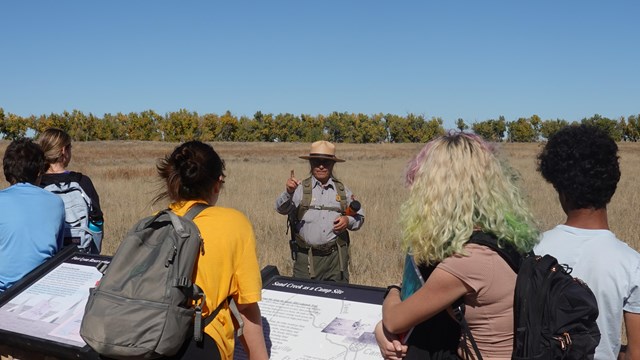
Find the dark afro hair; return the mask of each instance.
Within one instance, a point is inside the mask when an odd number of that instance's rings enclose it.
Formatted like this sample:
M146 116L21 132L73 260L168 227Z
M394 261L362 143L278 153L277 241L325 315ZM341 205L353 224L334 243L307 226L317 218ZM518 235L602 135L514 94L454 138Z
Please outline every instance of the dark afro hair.
M547 181L552 184L558 193L563 195L571 208L578 209L588 208L599 209L606 207L616 190L617 184L620 178L618 147L611 137L601 129L583 124L565 127L550 137L548 142L538 157L538 170Z

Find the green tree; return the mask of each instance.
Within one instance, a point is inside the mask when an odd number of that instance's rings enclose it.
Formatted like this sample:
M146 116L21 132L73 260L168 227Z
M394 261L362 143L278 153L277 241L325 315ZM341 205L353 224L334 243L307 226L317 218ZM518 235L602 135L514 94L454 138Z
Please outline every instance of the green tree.
M218 115L214 114L206 114L201 116L199 120L200 124L200 128L202 132L202 137L201 135L203 141L215 141L219 135L221 131L222 124Z
M320 115L318 116L313 116L305 114L301 114L301 141L310 142L326 139L324 131L324 117Z
M557 119L555 120L546 120L541 122L540 129L540 134L546 139L548 139L557 132L570 124L567 121L562 119Z
M443 121L440 117L433 117L429 120L424 122L423 129L421 132L421 137L420 142L427 142L435 138L444 134Z
M17 115L10 113L5 116L4 110L0 107L0 132L3 138L13 140L20 137L25 137L27 129L31 127L29 119L25 119Z
M580 123L584 124L591 125L599 128L606 132L616 141L621 141L623 131L616 120L610 119L602 116L598 114L596 114L589 118L583 118Z
M640 115L632 115L628 117L627 122L623 126L623 135L625 141L637 142L640 138Z
M410 138L409 138L411 131L409 123L406 118L397 115L391 114L386 114L384 117L385 120L388 139L389 142L396 143L401 143L410 142Z
M156 141L161 139L161 134L159 130L159 124L163 123L163 117L152 110L147 110L140 113L130 113L128 116L127 130L126 130L129 139L133 140Z
M408 142L415 143L423 142L423 140L425 137L424 131L425 127L425 119L424 115L416 115L412 113L409 113L406 118L409 127Z
M167 113L159 127L165 141L178 142L182 142L192 140L199 140L201 133L199 127L199 115L195 112L190 112L185 109L180 109L179 111Z
M63 114L63 118L65 119L67 131L71 138L75 141L87 141L95 139L94 118L93 116L89 117L82 112L75 109L70 113L64 110Z
M511 142L535 142L538 136L537 132L530 119L524 118L519 118L518 120L508 123L508 140Z
M496 142L500 142L503 140L506 129L506 121L504 116L500 116L498 120L492 119L477 123L472 124L472 129L475 133L479 135L488 141Z
M111 113L106 113L101 120L97 122L96 127L96 135L98 140L124 140L124 135L122 134L120 125L121 121L126 122L126 115L119 113L115 115L109 114Z
M270 142L277 141L279 137L279 129L277 129L277 125L275 119L271 113L267 114L263 114L259 111L254 114L253 122L254 120L255 131L257 131L257 141Z
M328 115L325 119L324 126L324 133L328 136L327 140L333 142L339 143L344 142L352 142L350 138L346 138L345 136L351 136L351 131L346 130L350 127L353 127L353 120L348 113L340 113L335 111Z
M254 142L261 141L261 136L258 122L254 119L243 116L238 120L238 124L236 132L235 131L234 141L241 141Z
M458 118L456 124L456 128L461 131L467 130L469 127L462 118Z
M356 118L356 128L359 129L359 133L357 141L359 143L379 143L384 141L386 137L386 132L382 114L377 114L372 116L368 116L364 114L358 114Z
M227 110L224 115L220 116L220 130L215 140L218 141L236 141L236 134L238 130L239 124L238 118L234 116L231 112Z
M341 120L340 124L342 137L342 142L349 143L359 143L361 139L360 129L358 128L358 124L359 120L357 115L353 113L345 113L347 112L341 114Z
M536 141L539 137L540 133L540 129L542 121L540 117L539 116L534 114L529 119L529 121L533 128L536 134Z
M294 115L289 113L275 115L273 126L273 138L275 141L288 142L297 142L303 139L302 123L300 118Z
M61 116L57 114L52 113L49 115L42 115L35 119L34 129L36 132L36 136L40 134L49 128L57 128L69 132L69 124L66 117Z

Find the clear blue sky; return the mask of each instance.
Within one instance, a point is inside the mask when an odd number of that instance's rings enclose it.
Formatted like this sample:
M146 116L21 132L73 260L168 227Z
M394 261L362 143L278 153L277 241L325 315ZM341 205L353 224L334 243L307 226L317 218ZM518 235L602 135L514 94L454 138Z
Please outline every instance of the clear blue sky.
M252 116L258 109L264 113L327 114L333 112L413 114L442 117L449 128L459 117L470 123L504 115L508 121L537 114L543 119L578 120L596 113L612 118L640 114L640 1L571 1L567 0L505 1L352 1L348 0L242 1L118 1L1 1L0 7L0 105L6 112L26 116L77 110L98 115L154 110L161 114L183 108L200 114L230 111L237 116Z

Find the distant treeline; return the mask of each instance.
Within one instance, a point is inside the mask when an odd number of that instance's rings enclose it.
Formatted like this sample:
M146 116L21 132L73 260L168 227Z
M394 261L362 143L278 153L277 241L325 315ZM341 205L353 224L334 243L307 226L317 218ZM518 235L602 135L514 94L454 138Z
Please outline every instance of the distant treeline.
M224 115L210 114L201 115L184 109L162 115L150 110L139 113L118 113L114 115L108 113L101 117L75 110L58 114L24 117L5 112L0 107L0 133L3 138L10 139L28 135L36 137L47 128L56 127L67 131L75 141L108 140L135 140L179 142L194 139L205 141L290 142L310 142L320 139L341 143L368 143L391 142L399 143L424 142L444 133L443 120L438 117L426 118L422 115L409 114L405 116L386 114L371 115L342 112L334 112L328 115L264 114L258 110L252 118L244 116L238 117L227 111ZM640 115L632 115L627 118L611 119L596 114L592 117L570 122L562 119L543 120L537 115L510 121L502 117L468 124L462 119L457 119L456 128L463 130L471 130L491 141L534 142L546 139L564 126L577 123L593 124L605 130L617 141L638 141L640 137Z

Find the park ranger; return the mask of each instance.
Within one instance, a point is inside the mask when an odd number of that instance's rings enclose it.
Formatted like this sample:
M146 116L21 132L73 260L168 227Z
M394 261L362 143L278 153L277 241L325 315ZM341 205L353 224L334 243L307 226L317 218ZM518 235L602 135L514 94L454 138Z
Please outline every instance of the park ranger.
M308 278L349 283L348 265L349 261L349 231L356 231L364 224L364 213L351 191L333 175L334 163L346 161L335 156L335 145L326 141L312 142L310 154L299 158L309 160L311 176L302 181L296 179L292 170L284 192L277 198L275 206L277 212L288 216L292 237L290 242L292 257L294 261L293 277Z

